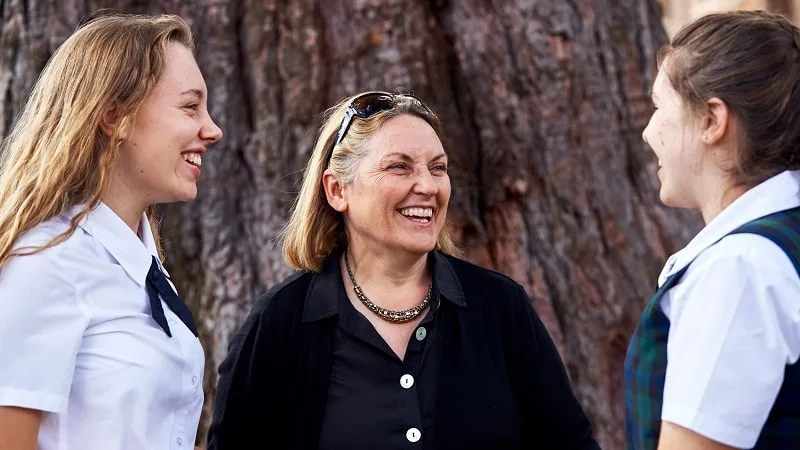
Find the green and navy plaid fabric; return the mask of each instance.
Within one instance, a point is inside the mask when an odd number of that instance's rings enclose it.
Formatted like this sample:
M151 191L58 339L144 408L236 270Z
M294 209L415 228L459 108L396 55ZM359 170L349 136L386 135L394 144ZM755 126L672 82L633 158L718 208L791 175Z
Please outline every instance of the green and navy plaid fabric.
M677 283L687 270L688 266L667 278L648 303L630 341L624 365L625 400L626 414L625 419L627 450L656 450L660 431L662 403L667 361L667 340L670 326L669 321L661 309L660 302L662 295Z
M781 388L755 446L753 450L800 450L800 361L786 367ZM800 207L767 216L744 225L729 234L744 233L757 234L767 238L780 247L790 259L795 269L800 277Z
M625 418L627 450L656 450L660 430L663 393L667 361L667 341L669 330L669 321L660 308L660 297L678 282L685 272L688 266L669 277L657 291L648 304L633 335L626 355L624 371L626 417ZM800 362L786 367L781 389L753 450L800 450ZM800 207L765 216L744 225L728 234L749 233L761 235L771 240L786 253L800 276Z

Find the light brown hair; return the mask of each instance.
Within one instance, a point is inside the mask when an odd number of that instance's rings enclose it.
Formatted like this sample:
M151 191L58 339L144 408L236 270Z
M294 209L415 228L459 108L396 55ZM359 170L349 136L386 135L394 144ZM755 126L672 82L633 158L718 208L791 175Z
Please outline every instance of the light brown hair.
M174 15L148 16L105 14L92 19L78 28L53 54L37 81L17 122L0 149L0 269L12 256L34 253L61 243L74 233L77 226L100 201L107 188L110 172L121 147L120 133L130 126L137 109L156 84L164 70L168 43L176 42L194 51L193 35L184 20ZM42 247L14 249L14 245L21 236L38 225L77 205L86 205L71 221L69 228ZM100 129L101 120L113 108L119 123L111 137ZM160 254L158 223L152 206L147 213Z
M285 261L296 269L319 272L325 259L334 249L346 247L346 236L342 215L328 204L322 181L325 170L329 168L342 183L351 183L355 178L359 162L366 152L366 140L384 123L391 118L403 115L414 115L427 121L442 141L442 128L438 117L412 97L395 95L395 106L391 109L379 112L365 119L354 118L343 140L334 147L336 137L345 114L353 99L365 93L361 93L344 99L324 113L321 128L310 159L305 168L299 194L294 203L289 221L280 234ZM457 249L445 224L438 238L436 248L445 253L458 254Z
M716 97L725 103L740 125L737 147L728 170L738 184L751 187L787 169L800 169L800 31L784 16L762 11L735 11L704 16L683 27L660 53L659 62L673 87L688 107L696 112L702 111L709 99Z

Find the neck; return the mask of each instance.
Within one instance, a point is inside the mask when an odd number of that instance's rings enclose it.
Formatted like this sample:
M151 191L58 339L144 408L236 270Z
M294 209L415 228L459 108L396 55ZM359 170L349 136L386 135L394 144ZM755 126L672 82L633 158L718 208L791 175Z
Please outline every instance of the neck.
M749 188L748 186L740 185L734 183L729 180L725 181L719 180L711 185L715 188L704 189L700 191L706 193L699 203L699 210L702 215L704 223L708 224L733 202L744 194Z
M132 231L138 235L139 228L142 216L146 209L147 205L137 205L129 195L124 194L131 191L125 189L124 185L121 187L111 183L102 199L103 203L107 206L125 222Z
M350 242L347 248L346 254L349 259L350 265L357 282L360 286L369 285L383 286L392 288L399 287L405 287L411 285L428 285L430 278L427 269L427 254L404 254L399 252L377 251L366 246Z
M428 270L426 254L409 254L395 249L391 250L377 249L361 241L355 242L350 238L345 256L348 258L355 282L360 286L365 296L379 307L397 311L405 310L419 305L428 292L431 281L431 276ZM346 268L345 261L342 261L342 275L347 289L353 289ZM359 301L351 297L351 301Z

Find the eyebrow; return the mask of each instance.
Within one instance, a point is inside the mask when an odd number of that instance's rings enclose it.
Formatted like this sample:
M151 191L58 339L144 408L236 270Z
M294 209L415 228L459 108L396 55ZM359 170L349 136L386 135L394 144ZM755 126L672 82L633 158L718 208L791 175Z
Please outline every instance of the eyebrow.
M414 161L408 154L400 152L394 152L386 155L381 160L389 159L391 157L398 157L406 161ZM435 161L446 157L447 156L444 152L437 155L430 160Z
M198 89L189 89L179 94L180 96L189 95L193 95L201 99L205 96L204 95L202 91Z

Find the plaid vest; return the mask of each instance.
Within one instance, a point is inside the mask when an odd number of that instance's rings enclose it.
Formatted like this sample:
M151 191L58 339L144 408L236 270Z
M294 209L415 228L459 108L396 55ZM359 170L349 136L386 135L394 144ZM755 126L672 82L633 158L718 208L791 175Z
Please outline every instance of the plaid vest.
M624 371L626 415L625 419L627 450L656 450L661 426L662 401L667 361L667 341L670 323L660 308L660 301L665 292L677 284L689 265L667 278L661 287L657 289L644 311L630 342L625 360ZM786 367L782 386L756 443L754 450L767 450L800 449L800 362ZM779 246L789 257L800 277L800 207L768 215L744 225L728 234L748 233L760 235L769 239Z

